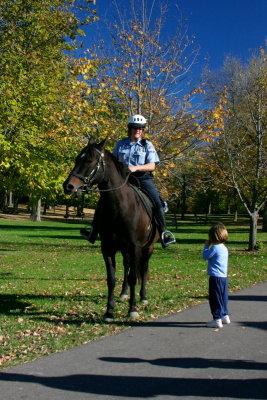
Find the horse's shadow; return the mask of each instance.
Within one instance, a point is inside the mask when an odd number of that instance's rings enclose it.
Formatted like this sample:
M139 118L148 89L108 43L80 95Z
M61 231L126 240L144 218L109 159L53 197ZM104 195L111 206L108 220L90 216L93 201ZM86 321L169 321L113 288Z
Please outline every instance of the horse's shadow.
M149 359L122 357L101 357L98 359L105 362L116 363L124 363L128 364L139 363L148 363L155 366L172 367L190 369L204 369L209 368L230 369L253 370L267 370L267 363L256 362L249 360L241 360L219 359L191 358L167 358Z
M159 396L177 396L182 399L188 396L194 396L197 398L221 398L223 389L223 397L227 398L246 399L266 399L266 394L267 384L265 379L226 379L222 378L218 379L203 378L173 377L141 376L122 376L121 374L115 375L113 369L113 375L95 374L81 374L49 377L25 374L6 372L0 373L0 380L9 382L13 382L14 391L16 391L16 382L19 382L20 390L25 386L25 392L30 393L31 386L22 384L38 384L50 388L49 392L49 398L52 395L51 388L67 392L92 394L101 396L112 396L112 398L155 398ZM45 393L45 389L39 388L39 393ZM189 361L194 365L195 359L193 358ZM238 365L239 360L232 362ZM207 366L210 360L206 360ZM68 393L64 394L68 397Z

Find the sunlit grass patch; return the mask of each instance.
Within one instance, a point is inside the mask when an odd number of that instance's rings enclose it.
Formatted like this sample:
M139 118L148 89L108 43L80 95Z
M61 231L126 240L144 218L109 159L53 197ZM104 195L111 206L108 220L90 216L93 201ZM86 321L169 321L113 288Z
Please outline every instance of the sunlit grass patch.
M28 221L15 221L3 220L0 225L0 260L1 266L0 279L0 342L1 348L0 361L3 368L82 344L119 331L132 325L127 318L128 302L118 300L123 274L122 257L118 255L117 262L116 311L114 323L109 324L103 323L102 318L106 308L106 276L104 264L98 241L93 247L79 236L80 225L56 222L45 222L35 223ZM177 243L164 250L157 243L150 264L149 280L147 286L149 302L147 306L139 306L140 321L144 322L171 313L177 312L187 307L207 300L207 286L206 263L201 257L203 245L209 226L197 225L194 220L180 222L176 235ZM229 249L229 284L231 292L267 279L267 245L259 251L251 253L246 251L248 236L248 226L243 222L234 224L229 216L229 241L227 245ZM259 232L259 238L264 244L267 240L267 234ZM228 219L224 217L226 225Z

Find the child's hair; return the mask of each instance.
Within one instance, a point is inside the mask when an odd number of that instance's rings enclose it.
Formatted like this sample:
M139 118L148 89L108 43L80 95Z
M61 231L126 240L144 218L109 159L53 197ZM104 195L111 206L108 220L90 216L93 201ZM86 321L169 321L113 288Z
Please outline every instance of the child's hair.
M218 244L226 242L228 239L228 234L227 230L223 224L222 223L218 223L210 228L209 233L209 239L212 244Z

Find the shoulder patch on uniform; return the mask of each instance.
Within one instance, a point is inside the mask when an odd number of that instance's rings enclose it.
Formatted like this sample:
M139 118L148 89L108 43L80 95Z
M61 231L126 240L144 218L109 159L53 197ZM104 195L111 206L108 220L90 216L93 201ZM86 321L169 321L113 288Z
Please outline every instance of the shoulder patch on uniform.
M141 142L142 146L146 146L147 142L146 143L146 139L141 139L140 144Z

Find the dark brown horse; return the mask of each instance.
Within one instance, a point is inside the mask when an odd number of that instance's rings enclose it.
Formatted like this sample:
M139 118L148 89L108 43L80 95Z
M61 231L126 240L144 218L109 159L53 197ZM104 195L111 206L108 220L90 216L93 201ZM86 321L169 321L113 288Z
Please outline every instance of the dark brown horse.
M75 165L69 176L63 185L66 194L73 194L97 184L100 192L100 203L97 221L97 227L100 237L102 254L106 265L108 292L107 310L104 317L107 322L113 320L114 314L114 297L116 262L115 256L118 251L122 252L124 268L124 280L121 294L123 298L127 293L128 284L130 289L129 310L129 318L138 318L136 310L135 288L138 278L141 282L140 298L142 303L147 303L146 294L146 285L148 269L148 263L153 251L153 244L160 238L156 226L137 193L127 181L128 176L124 168L109 151L104 149L105 140L98 144L88 144L77 157Z

